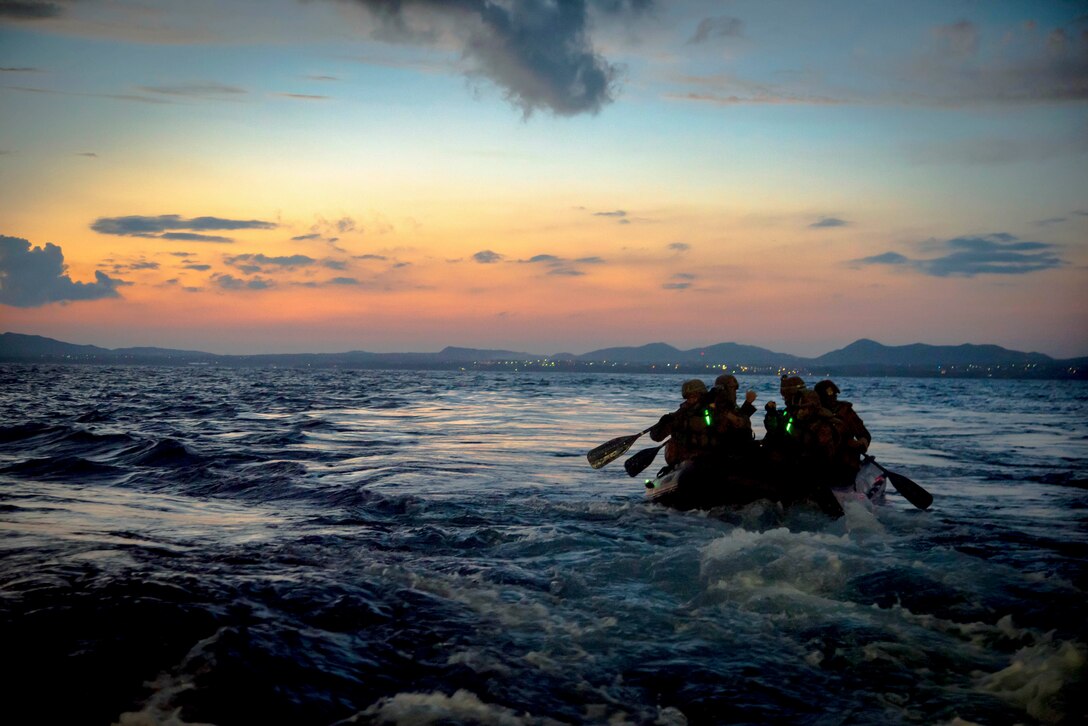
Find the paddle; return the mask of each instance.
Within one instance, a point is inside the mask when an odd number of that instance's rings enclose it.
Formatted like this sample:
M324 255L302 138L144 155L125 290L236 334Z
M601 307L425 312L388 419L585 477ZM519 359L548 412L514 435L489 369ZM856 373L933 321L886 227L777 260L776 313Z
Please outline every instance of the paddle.
M927 509L933 502L933 496L916 482L902 475L887 469L878 462L871 456L865 456L865 460L874 464L887 476L896 490L914 506L923 510Z
M602 444L589 451L586 456L592 468L597 469L601 468L625 453L640 436L650 431L652 426L636 434L623 437L618 437Z
M645 449L635 454L625 462L624 467L630 477L635 477L649 466L654 460L658 452L667 442L663 442L657 446Z
M833 519L837 519L846 515L841 503L832 490L826 483L815 483L809 493L812 499L822 511Z

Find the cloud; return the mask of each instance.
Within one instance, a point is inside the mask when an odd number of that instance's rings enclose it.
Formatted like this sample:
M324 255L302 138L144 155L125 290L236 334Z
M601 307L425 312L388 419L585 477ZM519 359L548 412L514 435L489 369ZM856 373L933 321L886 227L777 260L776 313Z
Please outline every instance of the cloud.
M700 44L712 39L731 37L743 37L743 24L740 19L728 16L721 16L712 18L704 18L698 23L695 33L686 43L691 44Z
M312 234L301 235L292 237L290 241L302 241L317 240L322 238L322 235L318 233L310 233Z
M115 264L112 268L114 272L126 272L160 268L160 264L157 262L145 260L142 260L127 264Z
M579 264L604 264L604 259L594 256L580 258L572 261L552 254L538 254L527 259L517 260L521 264L541 265L548 268L547 275L574 277L587 274L572 265Z
M188 269L198 271L206 271L212 268L207 264L187 264L183 266L183 269Z
M687 273L676 273L671 276L669 280L661 285L662 289L671 290L685 290L690 288L696 278L695 274Z
M941 257L926 259L912 259L893 251L852 261L854 266L881 265L908 267L924 274L936 277L972 277L985 274L1004 275L1021 275L1061 267L1069 264L1052 251L1057 246L1038 242L1021 240L1007 233L995 233L987 235L954 238L939 243L938 247L946 249L948 253Z
M124 217L100 218L91 224L91 229L102 234L201 242L229 243L233 241L229 238L215 235L203 235L198 232L213 230L272 229L278 227L275 223L258 220L236 220L207 216L185 219L177 215L142 216L133 215ZM166 230L190 230L187 232L170 232Z
M473 255L473 259L478 263L483 264L492 264L501 261L505 256L490 250L483 250Z
M896 73L916 86L906 97L908 101L960 106L982 103L1046 103L1088 100L1088 42L1072 40L1080 31L1059 27L1045 34L1026 24L1012 31L988 34L967 19L953 23L931 28L929 43L918 57Z
M103 98L150 104L167 104L173 102L167 99L131 94L104 94L63 91L33 87L4 85L0 88L28 93L93 98Z
M56 302L103 299L121 297L116 288L130 283L111 277L100 271L96 271L96 281L92 283L73 282L65 272L62 248L48 242L44 248L31 246L26 239L0 235L0 304L18 307L37 307Z
M849 222L838 218L830 217L824 217L809 225L810 228L825 228L840 227L849 225Z
M34 0L13 0L0 2L0 17L6 17L16 19L45 19L58 17L64 12L64 8L56 2L46 2Z
M668 249L678 252L684 252L688 251L692 248L689 244L680 242L677 242L668 244Z
M520 262L531 264L543 263L548 264L559 264L563 262L562 258L549 254L538 254L526 260L521 260Z
M625 210L614 210L612 211L593 212L592 215L599 217L606 217L615 218L618 224L626 225L631 223L631 219L627 217L629 213Z
M226 290L258 290L269 289L275 285L272 281L262 278L257 277L246 280L241 279L229 274L217 274L212 276L212 282L220 288Z
M326 95L304 94L298 93L283 92L274 94L277 97L293 100L313 102L326 101L331 99L331 97Z
M298 254L287 256L278 256L272 257L259 253L257 254L243 254L224 257L224 262L229 265L240 268L247 272L253 272L262 271L269 266L282 269L312 266L318 261L313 258L305 255Z
M374 254L364 254L362 255L357 255L353 257L354 259L368 261L385 261L388 259L386 256Z
M205 100L220 100L231 99L248 94L247 90L234 86L230 86L213 82L208 83L163 86L141 86L136 89L146 93L176 97L184 97Z
M40 71L40 69L33 67L0 67L0 73L35 73Z
M679 82L693 88L686 93L672 93L665 96L675 100L705 103L721 106L750 105L840 105L850 102L846 99L811 93L807 85L795 90L778 85L748 81L731 74L726 73L707 76L688 75L678 78Z
M526 118L539 109L562 117L596 112L613 99L620 71L594 50L587 27L591 9L603 13L627 13L642 10L651 3L645 1L621 2L614 0L569 0L562 2L538 0L502 3L485 0L355 0L381 21L377 34L387 40L434 44L440 41L453 42L459 48L472 76L487 78L500 88L509 102L522 110Z
M361 284L358 279L351 277L337 277L329 280L329 284L347 286L356 286Z
M233 239L215 235L206 235L194 233L174 232L176 233L164 233L157 238L176 241L188 241L212 243L232 243ZM143 237L152 237L155 235L135 235Z
M979 50L979 35L977 27L972 23L966 20L961 20L951 24L934 26L931 30L931 34L935 42L934 47L934 53L951 59L964 59L974 56Z
M911 264L911 260L900 253L890 252L881 254L852 261L853 263L861 265L883 264L890 265L907 265Z

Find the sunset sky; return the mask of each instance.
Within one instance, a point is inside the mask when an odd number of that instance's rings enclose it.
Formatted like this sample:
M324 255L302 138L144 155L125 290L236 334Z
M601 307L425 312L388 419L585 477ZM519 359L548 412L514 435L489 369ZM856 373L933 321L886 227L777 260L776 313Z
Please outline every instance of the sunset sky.
M448 0L0 0L0 329L110 347L145 345L224 352L436 351L449 344L550 354L662 341L686 349L730 340L799 355L819 355L866 336L889 345L987 343L1064 358L1088 355L1088 5L1083 2L884 2Z

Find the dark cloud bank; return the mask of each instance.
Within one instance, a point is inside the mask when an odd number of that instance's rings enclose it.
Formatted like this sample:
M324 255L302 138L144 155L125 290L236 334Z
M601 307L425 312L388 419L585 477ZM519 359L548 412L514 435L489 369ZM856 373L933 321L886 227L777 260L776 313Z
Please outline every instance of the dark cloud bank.
M1057 246L1039 242L1021 240L1006 232L979 236L954 238L940 244L949 252L941 257L926 259L913 259L894 251L852 261L854 265L883 265L910 268L931 276L942 277L972 277L984 274L1013 275L1026 274L1060 267L1068 264L1053 251Z
M589 33L591 14L604 15L637 13L649 7L652 0L522 0L512 3L501 3L490 0L351 0L368 10L380 20L378 35L382 40L422 43L435 42L435 33L427 20L437 17L449 26L473 75L485 77L502 89L506 98L528 116L539 109L563 116L597 112L614 98L620 70L595 51Z
M101 271L96 271L96 281L92 283L73 282L66 273L62 249L58 246L47 242L44 248L31 246L27 239L0 235L0 304L18 307L36 307L55 302L90 300L121 297L116 288L130 283L109 276Z
M252 229L273 229L277 227L275 223L258 220L236 220L207 216L186 219L176 215L141 216L137 215L99 218L91 225L91 229L102 234L182 241L222 243L231 243L233 239L217 235L207 235L202 232L210 231Z

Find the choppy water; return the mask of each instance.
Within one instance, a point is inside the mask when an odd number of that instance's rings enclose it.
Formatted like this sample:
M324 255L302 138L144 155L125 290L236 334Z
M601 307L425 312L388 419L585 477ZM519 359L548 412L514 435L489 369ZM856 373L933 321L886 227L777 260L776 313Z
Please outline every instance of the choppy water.
M735 513L679 513L643 503L641 482L627 477L619 461L597 472L587 466L583 453L606 439L639 431L676 403L679 377L49 366L0 366L0 634L5 664L3 714L31 713L31 722L94 724L573 723L1077 723L1088 713L1084 691L1088 636L1088 385L1082 382L843 379L840 383L872 431L877 459L926 486L937 498L933 510L921 513L895 494L875 512L851 503L845 518L832 523L814 511L782 512L757 504ZM768 398L775 381L741 380Z

